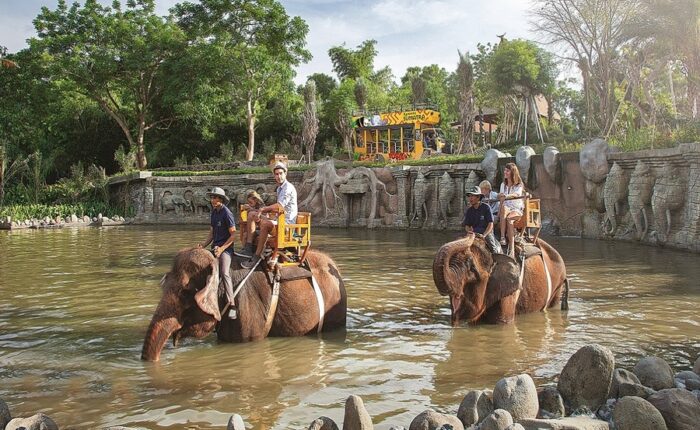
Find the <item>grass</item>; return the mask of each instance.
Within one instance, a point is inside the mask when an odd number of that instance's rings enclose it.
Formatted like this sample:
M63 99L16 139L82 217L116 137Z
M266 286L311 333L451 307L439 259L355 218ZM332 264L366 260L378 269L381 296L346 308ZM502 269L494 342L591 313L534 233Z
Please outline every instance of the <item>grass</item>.
M0 208L0 219L4 219L9 216L16 221L21 221L33 219L42 219L47 217L54 219L57 217L65 218L74 214L79 217L85 216L94 217L101 213L105 216L111 217L115 215L121 215L122 211L100 202L91 202L89 203L65 204L45 205L47 204L30 204L5 206Z

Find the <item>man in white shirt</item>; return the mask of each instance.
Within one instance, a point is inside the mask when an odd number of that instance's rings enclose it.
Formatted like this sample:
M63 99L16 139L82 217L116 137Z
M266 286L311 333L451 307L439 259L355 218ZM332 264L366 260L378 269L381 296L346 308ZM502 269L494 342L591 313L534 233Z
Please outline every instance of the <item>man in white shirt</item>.
M284 163L278 162L273 168L273 174L278 185L277 192L277 202L271 205L262 207L254 216L256 217L255 222L259 222L260 229L256 251L249 260L241 263L241 266L245 268L252 268L259 262L269 234L276 228L277 221L261 216L267 213L284 213L286 222L290 224L295 223L298 212L297 205L297 192L293 184L286 180L287 171L287 167Z

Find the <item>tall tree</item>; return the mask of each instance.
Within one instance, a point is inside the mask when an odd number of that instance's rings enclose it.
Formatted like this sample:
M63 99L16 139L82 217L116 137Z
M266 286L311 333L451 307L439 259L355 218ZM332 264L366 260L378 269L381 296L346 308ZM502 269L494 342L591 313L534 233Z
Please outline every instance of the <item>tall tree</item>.
M302 145L305 150L307 158L307 162L310 163L313 161L314 150L317 136L319 131L319 120L317 116L316 101L316 86L314 80L308 80L303 91L305 105L304 106L304 111L302 115Z
M196 42L196 47L205 53L216 78L213 84L223 88L225 93L229 94L233 105L240 102L244 105L248 140L246 159L252 160L255 150L255 134L256 124L261 106L265 106L275 93L293 77L293 67L312 58L309 51L305 49L308 26L301 18L288 16L283 6L275 0L203 0L196 4L188 2L176 5L174 11L181 25Z
M463 54L459 52L459 60L456 73L458 88L458 115L460 127L459 143L457 149L457 153L462 153L466 146L473 153L475 149L473 141L474 116L474 76L472 64L468 53Z
M628 28L629 34L638 39L644 39L656 46L656 53L662 53L671 66L676 60L682 63L688 86L687 114L695 119L698 114L698 98L700 94L700 0L639 0L639 6ZM671 78L671 92L673 91Z
M535 30L543 36L545 40L563 49L564 58L574 63L581 72L584 92L586 99L588 130L597 133L603 133L611 127L614 115L616 78L614 64L619 49L628 39L625 31L632 19L639 0L535 0L535 6L533 10L533 23Z
M76 2L69 8L64 0L59 0L56 10L50 10L45 6L34 21L39 38L30 40L30 48L43 52L48 71L53 79L65 79L74 90L93 100L119 125L131 148L136 148L139 169L146 169L145 132L157 125L170 121L174 118L155 118L152 114L154 105L163 93L168 83L162 72L163 65L172 57L179 54L184 46L184 34L171 22L154 14L154 0L134 0L127 2L126 8L122 10L119 2L114 2L111 7L102 6L97 0L86 0L83 6Z

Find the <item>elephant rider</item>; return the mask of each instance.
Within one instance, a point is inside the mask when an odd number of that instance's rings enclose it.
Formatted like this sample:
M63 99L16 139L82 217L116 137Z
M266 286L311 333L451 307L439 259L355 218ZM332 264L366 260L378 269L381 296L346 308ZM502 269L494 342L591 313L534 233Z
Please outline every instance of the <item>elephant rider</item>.
M213 247L212 251L217 258L219 263L219 273L223 280L226 294L230 306L233 306L233 286L230 272L230 268L233 251L233 245L236 231L235 218L230 209L226 206L230 200L226 195L223 189L219 187L214 187L211 191L206 193L207 197L209 198L213 209L210 216L210 222L211 224L207 238L204 242L198 244L198 248L206 248L211 242Z
M240 225L241 229L240 236L241 245L245 245L243 249L235 250L234 253L236 256L251 258L253 251L252 243L254 234L259 226L253 220L256 216L257 212L265 205L263 200L259 193L254 190L250 190L246 196L246 203L241 206L241 211L247 211L247 218L245 221L241 218ZM247 241L248 237L251 237L251 242Z
M484 238L487 246L492 253L502 253L502 250L493 233L493 217L490 206L481 202L483 195L479 186L475 186L467 192L468 201L469 205L465 211L462 223L467 233L472 232L481 234Z
M275 180L278 185L277 192L277 202L271 205L262 207L254 216L253 222L259 223L260 232L258 237L257 246L254 255L252 252L253 233L248 235L246 247L243 252L247 251L251 253L250 259L241 263L241 266L245 268L251 268L255 266L260 259L268 238L268 234L273 233L277 224L276 220L269 219L264 215L270 213L284 213L287 224L295 224L298 211L297 206L297 192L294 186L290 182L286 180L287 172L287 166L283 163L279 162L274 165L272 170ZM249 242L252 246L247 246Z

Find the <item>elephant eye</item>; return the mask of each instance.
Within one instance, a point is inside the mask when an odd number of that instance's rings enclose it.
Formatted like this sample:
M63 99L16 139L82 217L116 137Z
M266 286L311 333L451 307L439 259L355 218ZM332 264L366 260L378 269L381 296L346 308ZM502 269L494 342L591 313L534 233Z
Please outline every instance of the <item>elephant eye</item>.
M481 281L481 277L476 265L472 257L469 257L466 262L467 270L472 273L473 273L477 281Z

